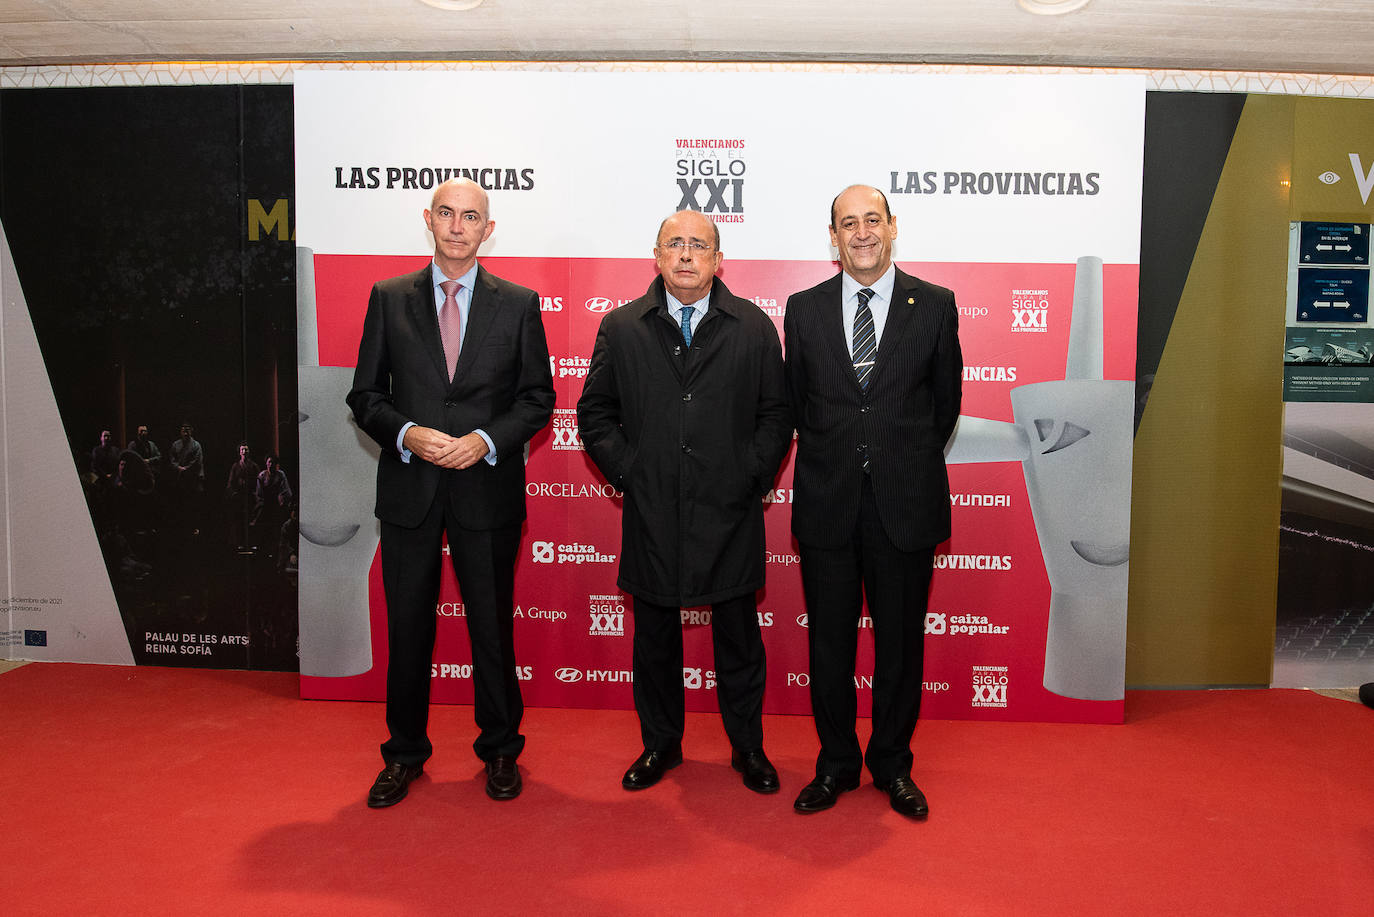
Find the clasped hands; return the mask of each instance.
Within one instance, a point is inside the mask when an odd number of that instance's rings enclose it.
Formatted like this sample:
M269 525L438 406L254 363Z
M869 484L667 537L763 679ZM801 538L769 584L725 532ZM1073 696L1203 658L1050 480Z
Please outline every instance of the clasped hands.
M416 425L405 431L403 446L414 455L441 468L465 469L482 460L488 453L487 443L475 432L459 437L455 437L433 428Z

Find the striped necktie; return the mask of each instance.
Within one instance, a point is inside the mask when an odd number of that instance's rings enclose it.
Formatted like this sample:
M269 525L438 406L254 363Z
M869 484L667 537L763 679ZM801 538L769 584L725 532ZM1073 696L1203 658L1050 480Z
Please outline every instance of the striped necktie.
M858 303L853 329L853 361L856 374L861 387L866 391L873 370L876 352L876 338L872 314L868 304L875 291L864 287L857 292Z

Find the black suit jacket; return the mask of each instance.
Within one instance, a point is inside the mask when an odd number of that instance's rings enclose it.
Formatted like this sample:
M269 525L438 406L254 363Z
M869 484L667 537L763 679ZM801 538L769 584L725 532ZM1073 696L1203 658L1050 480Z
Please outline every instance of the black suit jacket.
M788 392L798 431L794 476L793 533L802 544L836 548L847 542L854 531L867 456L874 495L885 532L896 547L908 551L934 546L950 535L950 498L943 450L960 413L962 358L957 334L957 310L953 292L897 270L891 302L867 392L861 388L852 364L841 308L841 274L789 298L784 322Z
M376 517L407 528L419 525L438 497L442 476L456 519L465 528L483 530L519 523L525 516L524 445L549 421L555 401L547 345L536 292L495 277L479 266L454 379L448 380L434 297L429 263L422 270L379 282L372 289L363 329L353 387L346 399L360 427L382 447L377 476ZM395 445L402 426L412 421L459 437L481 427L491 438L499 461L493 467L485 459L462 471L447 471L413 456L403 463Z

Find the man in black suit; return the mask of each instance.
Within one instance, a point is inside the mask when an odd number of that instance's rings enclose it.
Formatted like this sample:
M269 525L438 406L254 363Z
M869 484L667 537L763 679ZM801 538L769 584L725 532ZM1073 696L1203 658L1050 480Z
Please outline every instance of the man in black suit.
M369 793L368 805L377 809L400 802L433 750L426 730L443 534L447 533L452 563L464 601L473 662L475 720L481 731L473 747L486 766L486 793L493 799L515 798L522 787L516 760L525 743L519 729L523 711L513 647L513 583L525 507L524 451L529 440L550 420L555 398L537 293L491 275L477 264L478 248L494 231L486 193L472 181L456 179L439 186L423 216L436 244L433 262L417 272L379 282L373 288L366 313L353 386L346 400L359 426L380 445L376 504L388 622L387 724L391 735L381 748L385 766Z
M917 818L928 814L927 800L911 778L913 736L921 699L924 623L935 546L950 536L950 499L943 451L960 411L962 365L953 292L898 271L890 259L898 228L884 195L873 187L851 186L832 202L830 232L843 273L788 299L784 328L788 390L798 431L792 529L798 542L808 623L811 701L821 747L814 780L800 793L793 808L805 814L832 807L840 793L857 787L865 764L895 811ZM872 617L875 648L871 738L863 755L855 732L856 700L854 673L860 611L865 597Z
M721 261L719 230L705 215L691 210L675 213L661 224L654 250L659 274L642 297L609 313L601 322L578 410L580 436L597 468L624 493L619 586L634 597L633 685L644 750L622 778L625 790L647 789L681 761L685 711L681 607L710 604L719 707L733 749L732 763L749 789L766 794L779 790L778 774L763 752L762 717L766 660L756 608L756 592L764 586L765 554L763 503L791 439L780 344L773 322L753 303L735 296L715 275Z

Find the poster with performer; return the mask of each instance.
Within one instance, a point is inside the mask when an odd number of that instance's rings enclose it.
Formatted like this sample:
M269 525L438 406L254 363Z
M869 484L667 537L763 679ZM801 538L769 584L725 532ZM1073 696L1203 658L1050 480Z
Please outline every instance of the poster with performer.
M782 325L786 298L838 271L827 230L831 198L850 183L873 184L885 193L898 228L893 257L902 269L956 291L965 364L962 417L948 449L955 534L939 547L926 627L925 715L944 718L1119 722L1123 701L1144 91L1140 76L785 72L405 72L314 70L296 74L297 226L301 480L300 633L302 692L307 698L382 698L386 629L373 509L376 448L353 424L345 404L371 284L425 265L434 248L421 217L437 184L466 176L488 190L495 229L480 258L489 271L539 291L557 397L553 421L531 444L526 468L528 517L516 573L517 672L529 705L631 707L629 598L616 589L621 495L596 471L581 447L575 411L599 322L606 313L643 294L654 276L652 249L660 220L679 208L699 209L720 227L723 281ZM758 608L768 653L767 712L809 712L805 609L790 522L791 456L766 499L768 573ZM446 569L432 675L434 700L470 703L472 682L461 595ZM715 709L708 609L682 609L688 709ZM872 641L860 640L860 711L871 688Z

